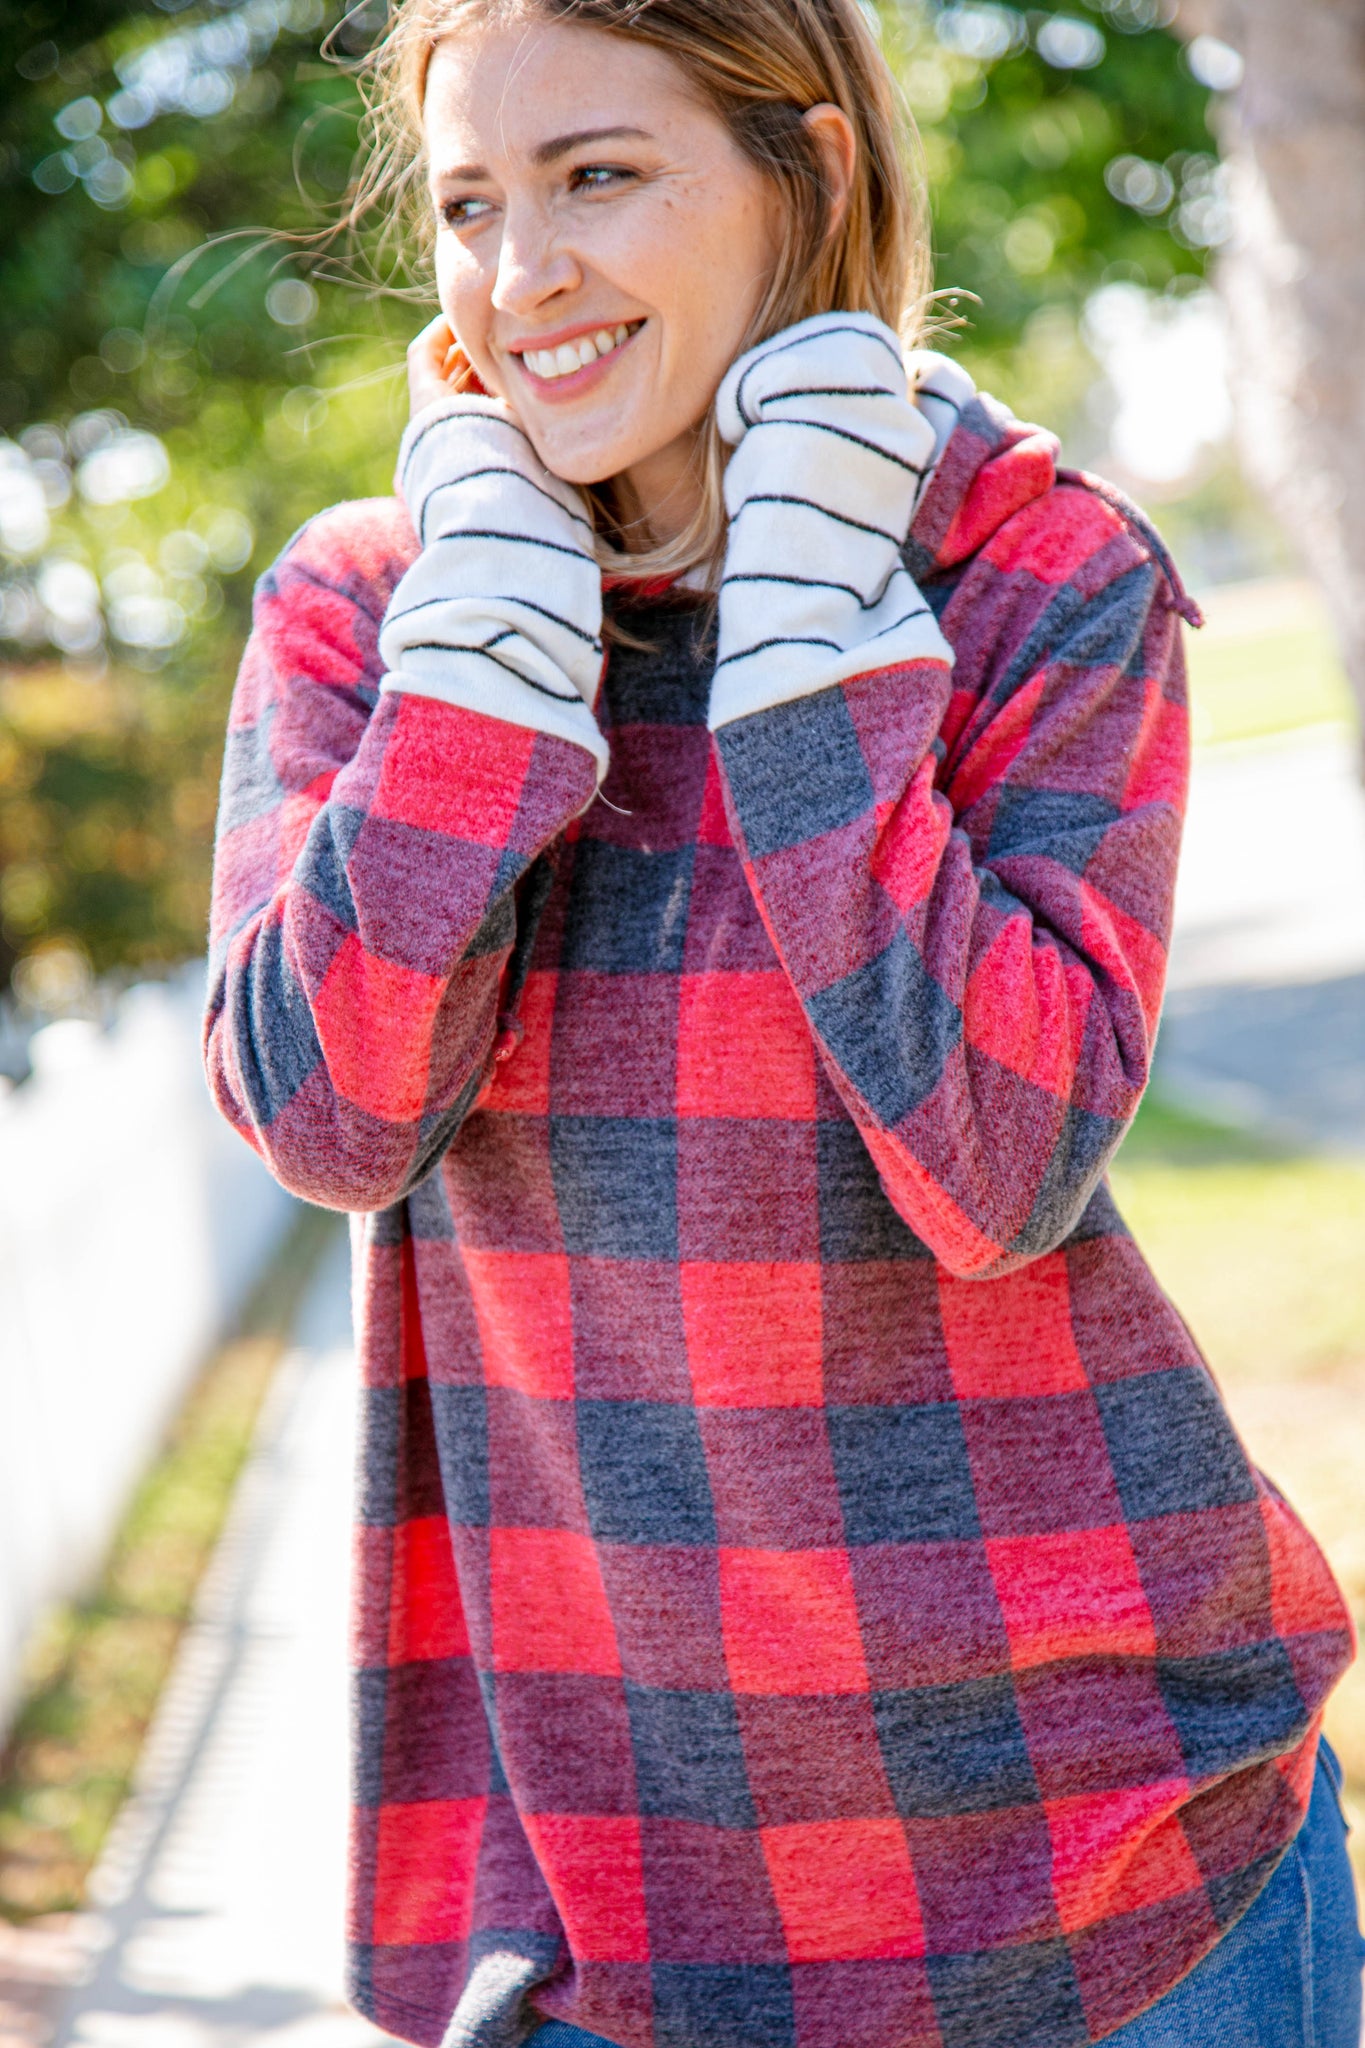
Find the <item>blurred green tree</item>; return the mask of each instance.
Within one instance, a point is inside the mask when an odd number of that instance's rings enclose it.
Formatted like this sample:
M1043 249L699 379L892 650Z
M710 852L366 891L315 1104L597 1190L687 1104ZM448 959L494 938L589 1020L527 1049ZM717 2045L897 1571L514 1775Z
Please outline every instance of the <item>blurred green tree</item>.
M386 488L398 418L390 403L408 314L381 299L314 277L309 240L332 217L349 181L359 111L352 78L319 58L323 0L264 0L187 10L172 22L158 7L39 2L24 18L33 36L4 77L0 196L13 228L0 248L0 429L0 636L0 979L28 954L35 998L64 997L78 968L142 970L192 955L203 945L210 844L226 697L249 615L250 573L320 503ZM342 28L340 55L364 46L378 23L359 14Z
M1359 338L1365 279L1365 21L1360 6L1320 0L1289 8L1280 0L1180 0L1177 26L1190 40L1190 63L1218 74L1227 95L1218 129L1242 231L1219 266L1219 288L1228 316L1231 380L1244 465L1324 594L1361 719L1365 717L1365 393Z
M1170 31L1171 0L1092 0L1085 8L1022 9L992 4L908 5L887 11L887 38L920 128L932 204L938 285L949 294L963 291L968 325L955 346L981 380L1030 411L1039 401L1054 414L1075 396L1076 321L1090 295L1106 283L1127 282L1158 292L1191 288L1202 281L1209 251L1226 234L1217 152L1208 127L1209 91L1194 77Z
M353 75L318 55L324 33L342 59L361 54L384 23L383 0L339 14L334 0L36 0L21 9L0 80L0 195L8 225L0 260L0 822L0 984L22 960L21 984L36 1001L61 997L80 967L144 971L200 949L225 702L248 618L250 577L309 512L332 500L386 489L402 415L401 346L421 314L389 289L355 289L311 239L335 216L351 175L361 109ZM934 211L938 279L965 325L949 342L1002 395L1059 423L1092 372L1077 321L1090 293L1116 279L1163 291L1198 282L1227 218L1207 118L1210 98L1170 30L1171 0L1079 0L1075 8L882 0L877 22L919 122ZM387 286L412 285L401 252L368 244Z

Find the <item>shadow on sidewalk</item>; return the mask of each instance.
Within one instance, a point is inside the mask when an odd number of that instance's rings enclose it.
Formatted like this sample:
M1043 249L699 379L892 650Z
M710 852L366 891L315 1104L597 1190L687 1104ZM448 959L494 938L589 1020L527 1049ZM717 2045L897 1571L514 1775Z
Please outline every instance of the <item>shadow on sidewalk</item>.
M1215 987L1174 991L1167 999L1157 1050L1156 1087L1174 1099L1293 1146L1335 1152L1365 1153L1365 973L1300 984Z

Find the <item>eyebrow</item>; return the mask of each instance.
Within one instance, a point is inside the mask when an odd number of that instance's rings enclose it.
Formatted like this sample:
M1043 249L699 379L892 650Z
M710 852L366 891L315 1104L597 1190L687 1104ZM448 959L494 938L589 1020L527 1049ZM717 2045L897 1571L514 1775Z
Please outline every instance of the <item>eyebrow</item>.
M626 139L652 140L649 132L639 127L620 125L576 132L548 140L536 146L531 153L533 162L539 167L547 167L578 148L604 141ZM484 166L476 164L461 164L440 172L439 178L443 180L475 182L488 179L489 174Z

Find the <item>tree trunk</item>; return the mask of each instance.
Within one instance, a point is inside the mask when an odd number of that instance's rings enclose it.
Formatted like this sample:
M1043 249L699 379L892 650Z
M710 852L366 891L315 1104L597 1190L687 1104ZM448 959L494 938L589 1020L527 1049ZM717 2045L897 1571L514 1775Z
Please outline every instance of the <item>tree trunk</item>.
M1213 33L1245 59L1245 82L1224 107L1222 141L1234 218L1234 237L1219 262L1219 285L1229 312L1239 441L1247 473L1262 490L1326 596L1357 705L1365 718L1365 0L1180 0L1178 27L1186 36Z

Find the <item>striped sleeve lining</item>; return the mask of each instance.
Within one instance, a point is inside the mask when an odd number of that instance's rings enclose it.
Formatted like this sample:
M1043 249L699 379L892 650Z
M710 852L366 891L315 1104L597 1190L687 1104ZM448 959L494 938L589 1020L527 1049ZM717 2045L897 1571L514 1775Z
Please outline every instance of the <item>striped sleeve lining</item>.
M722 432L738 443L725 477L730 530L720 604L720 650L711 711L712 729L867 672L927 660L951 664L951 653L926 602L901 562L901 550L916 504L940 450L936 423L910 400L898 342L890 330L870 316L834 315L802 323L737 363L717 400Z
M393 595L379 643L387 672L381 690L428 697L570 741L594 755L599 782L608 765L608 751L592 713L603 665L601 582L591 550L592 528L575 490L543 469L522 430L492 400L460 399L424 413L410 426L400 455L398 481L423 548Z

